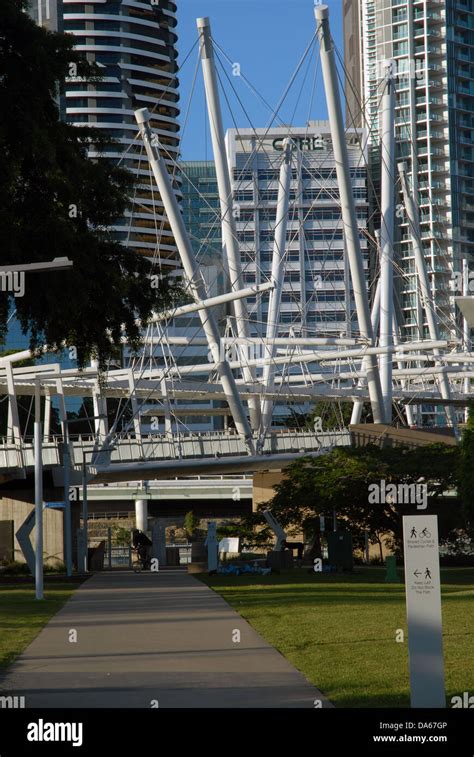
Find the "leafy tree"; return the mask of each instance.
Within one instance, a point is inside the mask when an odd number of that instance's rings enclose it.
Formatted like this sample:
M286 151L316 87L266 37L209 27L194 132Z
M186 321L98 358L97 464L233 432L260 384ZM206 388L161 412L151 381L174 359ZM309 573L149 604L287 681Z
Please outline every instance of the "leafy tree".
M283 480L275 488L275 494L271 501L260 506L259 510L270 508L281 524L292 532L303 530L314 535L319 531L319 515L330 517L336 511L340 526L348 528L356 536L362 538L365 531L369 532L371 540L381 546L384 537L395 550L400 550L402 542L402 515L417 512L416 503L404 504L388 501L373 504L369 503L369 484L380 484L383 479L387 484L427 484L430 512L438 512L440 516L440 529L445 538L460 521L459 508L446 507L442 494L456 486L456 471L459 449L454 446L437 444L413 449L394 447L381 448L373 445L358 448L340 447L325 455L298 460L286 470Z
M310 430L314 429L316 420L321 419L323 430L328 430L346 428L349 426L352 414L353 402L347 401L332 402L322 400L317 402L308 413L301 413L296 411L292 408L290 409L291 415L286 418L285 425L292 428L306 428ZM362 410L361 422L372 422L370 404L365 403Z
M184 527L188 540L190 541L195 539L199 526L200 522L200 518L194 515L193 511L188 511L184 518Z
M240 541L240 550L243 551L254 548L270 548L275 538L273 532L268 526L261 513L252 513L231 524L223 524L218 527L217 531L219 539L226 537L239 537Z
M30 333L32 349L43 343L59 348L62 343L76 348L79 364L83 365L90 356L98 356L102 368L116 350L111 340L119 344L123 326L133 349L138 343L140 332L135 319L146 319L154 309L170 305L176 290L164 279L150 278L150 261L114 240L111 228L127 208L134 181L133 175L105 158L94 160L87 158L88 147L104 155L112 140L92 127L76 127L61 121L58 104L65 79L72 72L91 81L98 81L98 69L86 61L73 47L73 36L49 32L35 24L26 12L27 0L3 0L0 18L0 223L0 244L3 265L46 261L67 255L73 262L73 270L27 274L24 296L15 298L16 314L24 333ZM13 298L0 293L0 341L6 337L8 316Z
M474 404L470 404L468 420L461 439L460 448L459 464L457 469L458 491L460 501L465 521L465 536L474 541Z
M287 427L296 428L305 428L313 430L317 419L321 420L323 430L328 430L346 428L350 425L353 407L353 403L349 401L340 400L336 402L325 400L319 400L308 413L297 412L292 407L290 410L291 415L286 418L284 422ZM373 415L370 403L364 403L362 408L361 417L361 423L373 423ZM394 417L398 418L404 426L405 424L404 407L399 403L393 402Z

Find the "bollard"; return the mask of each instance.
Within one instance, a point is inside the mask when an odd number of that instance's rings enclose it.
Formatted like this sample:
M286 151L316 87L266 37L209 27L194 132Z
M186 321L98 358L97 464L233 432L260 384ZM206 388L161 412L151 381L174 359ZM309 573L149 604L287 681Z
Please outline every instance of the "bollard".
M386 557L385 562L386 569L385 582L398 583L400 579L397 572L396 563L396 557L393 555Z

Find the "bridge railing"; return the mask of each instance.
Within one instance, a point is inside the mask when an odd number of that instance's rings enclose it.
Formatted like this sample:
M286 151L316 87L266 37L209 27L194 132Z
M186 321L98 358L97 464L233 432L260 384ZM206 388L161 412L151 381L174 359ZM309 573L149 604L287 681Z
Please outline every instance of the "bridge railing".
M134 462L140 460L206 458L246 455L246 446L236 432L214 432L183 435L172 440L165 435L157 435L143 436L139 439L131 435L114 441L110 455L110 463ZM349 431L340 431L324 432L317 435L310 431L297 432L284 430L283 433L273 433L264 441L263 454L294 452L312 452L334 446L343 446L351 444ZM82 456L82 450L92 452L93 442L73 442L76 465ZM87 455L89 461L92 455Z
M43 465L46 467L60 466L61 462L60 448L57 441L50 441L48 442L43 442L42 447L42 451ZM22 446L24 466L27 467L34 467L34 447L32 442L30 443L24 443Z
M110 463L136 462L140 460L206 458L246 455L246 446L235 431L230 431L183 434L172 439L165 435L142 435L140 439L131 433L115 439L110 445L110 452L101 454L101 462L105 463L107 459L105 455L110 454ZM283 429L272 433L266 438L263 449L263 454L299 452L312 452L334 446L343 446L351 444L349 430L324 432L317 434L309 430L297 431L290 429ZM0 440L0 469L34 468L34 449L32 440L27 438L20 445L4 440ZM90 464L93 459L93 453L102 442L91 436L78 436L70 440L71 463L77 468L82 466L84 458ZM62 451L63 437L57 436L43 443L43 463L45 467L62 466Z
M22 445L13 443L3 439L0 444L0 469L23 469L23 450Z

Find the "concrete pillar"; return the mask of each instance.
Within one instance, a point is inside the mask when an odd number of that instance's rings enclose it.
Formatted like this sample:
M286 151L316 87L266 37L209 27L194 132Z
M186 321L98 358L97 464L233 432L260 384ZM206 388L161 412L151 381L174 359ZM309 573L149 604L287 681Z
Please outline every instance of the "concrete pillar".
M218 556L217 525L215 521L209 521L208 524L207 538L205 543L207 547L208 559L208 570L209 574L216 572L218 567Z
M148 512L148 500L144 499L136 499L135 504L136 528L144 532L148 531L147 530Z
M157 518L154 522L152 530L152 540L153 544L152 551L153 557L158 559L160 568L166 565L166 533L165 529L166 525L164 520L161 518Z

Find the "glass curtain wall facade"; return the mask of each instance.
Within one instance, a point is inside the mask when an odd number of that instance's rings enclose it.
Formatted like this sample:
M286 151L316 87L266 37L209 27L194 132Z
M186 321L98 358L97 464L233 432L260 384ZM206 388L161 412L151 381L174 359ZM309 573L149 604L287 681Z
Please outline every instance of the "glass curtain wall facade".
M325 121L310 121L305 127L229 130L227 134L227 148L234 193L234 210L240 247L244 286L264 283L271 280L272 261L283 142L289 136L293 143L289 208L281 305L278 324L278 337L303 337L358 336L358 326L347 258L345 252L339 192L329 123ZM369 282L370 248L368 237L367 158L364 132L352 129L347 132L348 151L365 273ZM251 336L265 337L268 318L269 294L248 299ZM306 413L311 410L311 403L292 406L287 402L276 402L273 413L273 425L285 425L293 412ZM289 368L289 373L306 375L326 369L318 365L306 364Z
M246 285L270 281L283 139L289 135L294 142L290 196L290 213L287 234L286 261L279 328L281 335L336 336L357 334L358 329L344 243L339 194L329 124L325 121L315 121L302 128L289 128L228 130L227 146L233 181L234 203L238 208L237 223L244 280ZM364 146L365 138L363 132L348 129L347 136L349 156L365 271L368 279L369 269L367 178L367 157ZM253 335L265 333L268 308L268 294L250 304Z
M453 335L456 316L454 297L463 293L456 288L465 258L472 269L474 262L474 0L346 0L345 29L347 74L359 72L346 86L347 99L352 98L354 89L358 94L358 101L364 104L364 125L368 128L371 147L372 178L377 192L380 163L380 102L385 62L393 59L397 85L396 124L397 158L406 161L410 186L419 206L423 245L430 276L432 294L436 303L442 337ZM407 223L402 220L396 252L402 275L396 277L400 302L404 317L403 338L414 339L429 336L415 275L414 257ZM347 46L351 35L361 39L360 45ZM358 55L360 61L350 61Z

